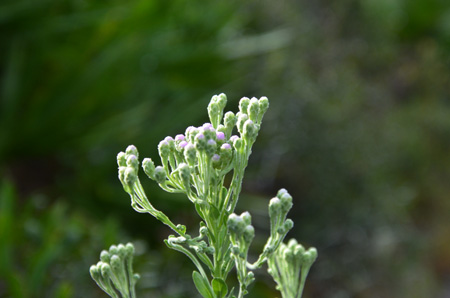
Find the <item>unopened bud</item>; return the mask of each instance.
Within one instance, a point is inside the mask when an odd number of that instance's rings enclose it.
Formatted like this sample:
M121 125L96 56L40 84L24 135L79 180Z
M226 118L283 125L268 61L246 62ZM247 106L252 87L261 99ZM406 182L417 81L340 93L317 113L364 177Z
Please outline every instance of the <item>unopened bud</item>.
M185 163L181 163L178 168L180 172L180 176L183 182L183 184L187 191L190 187L190 176L191 172L189 167L190 166Z
M119 167L125 167L126 165L126 154L123 152L119 152L117 156L117 163Z
M279 198L275 197L276 198L272 198L269 203L269 215L273 220L280 214L281 208L281 202Z
M239 103L239 109L241 113L245 113L247 112L250 101L250 99L246 97L245 97L241 98L241 99Z
M166 180L166 173L165 169L161 166L157 166L155 169L155 181L159 184L163 184Z
M100 260L103 262L108 263L110 260L110 255L108 251L104 250L103 250L100 255Z
M258 119L258 123L260 123L264 115L268 109L269 107L269 102L267 98L268 97L261 97L259 100L259 106Z
M112 270L116 272L120 269L121 263L121 258L117 255L112 255L110 262L111 268Z
M217 148L217 144L214 140L210 139L211 140L208 140L206 147L206 151L207 155L211 157L215 153Z
M248 119L248 115L243 113L238 113L239 115L238 114L237 128L240 134L242 135L244 131L244 124Z
M128 243L127 243L125 247L126 249L126 251L128 256L132 256L134 254L135 250L134 245L130 242Z
M109 264L105 263L104 262L101 266L101 274L103 277L104 278L109 278L111 274L111 266Z
M194 146L190 143L188 143L185 147L184 152L184 156L186 160L190 166L194 166L194 165L196 161L196 157L197 151Z
M133 186L137 179L137 177L135 169L131 167L127 167L124 172L124 178L123 180L126 185L127 185L131 190Z
M251 121L257 122L258 121L259 105L259 100L253 97L250 101L247 112Z
M128 167L132 167L136 172L139 166L139 162L137 156L133 155L129 155L127 159L127 163L126 161Z
M237 119L234 113L230 111L226 113L224 119L224 123L226 131L226 137L228 138L231 134L234 126L236 125Z
M253 226L249 225L247 225L244 230L243 232L243 236L246 243L251 243L255 235L255 231Z
M155 178L155 165L151 158L145 158L142 162L142 167L144 171L149 178L154 180Z
M258 134L258 130L256 126L252 120L249 120L245 121L243 129L243 137L247 142L248 143L252 144L255 140Z
M158 148L159 154L162 160L167 160L168 157L170 153L170 147L169 143L165 140L163 140L159 143Z
M247 211L246 211L242 213L240 217L243 219L246 225L250 225L251 223L251 216L249 212Z
M126 154L129 155L135 155L138 159L139 155L137 148L133 145L129 145L126 149Z
M206 139L204 134L202 133L198 133L195 137L195 143L194 141L195 147L196 149L202 151L200 150L204 150L206 146Z

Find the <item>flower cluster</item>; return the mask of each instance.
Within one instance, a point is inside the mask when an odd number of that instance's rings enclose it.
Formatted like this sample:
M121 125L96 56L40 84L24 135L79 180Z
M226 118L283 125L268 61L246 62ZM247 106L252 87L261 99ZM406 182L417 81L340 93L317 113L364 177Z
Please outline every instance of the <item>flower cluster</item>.
M292 198L286 190L281 189L269 204L269 210L271 233L257 261L252 264L247 261L248 250L255 234L249 213L245 212L238 216L234 212L241 190L242 182L252 147L258 135L263 117L269 106L268 98L264 97L251 99L244 97L239 101L239 113L223 112L228 98L223 94L212 97L207 109L210 121L200 126L190 126L181 134L164 138L158 145L158 151L161 162L159 166L150 158L143 158L142 168L146 175L157 183L163 190L173 193L184 193L192 203L201 219L199 234L194 237L188 234L185 226L173 223L165 214L154 207L147 197L138 177L140 166L138 149L131 144L124 152L120 152L117 157L119 177L125 191L130 195L132 208L141 213L148 213L171 228L177 235L171 235L165 242L169 248L182 252L193 262L197 269L193 274L193 281L198 291L203 297L214 298L244 297L248 287L254 279L253 270L260 268L266 261L271 260L276 263L279 258L279 249L285 236L293 226L292 220L285 218L292 206ZM239 285L238 297L228 290L227 278L232 268L236 268ZM290 285L284 285L285 280L277 277L276 281L280 287L289 289ZM225 184L226 175L231 182Z
M272 255L268 260L269 272L277 283L277 287L282 293L283 297L301 297L303 290L306 278L312 265L315 261L317 257L317 251L314 247L307 250L294 239L291 239L287 245L283 243L274 255Z
M127 298L136 298L135 289L135 285L140 276L133 273L132 262L134 251L134 247L132 243L129 243L125 245L121 244L117 245L112 245L109 249L109 251L103 250L100 255L100 261L95 265L91 265L90 272L91 276L96 282L100 288L113 298L119 297ZM117 292L121 293L120 297Z

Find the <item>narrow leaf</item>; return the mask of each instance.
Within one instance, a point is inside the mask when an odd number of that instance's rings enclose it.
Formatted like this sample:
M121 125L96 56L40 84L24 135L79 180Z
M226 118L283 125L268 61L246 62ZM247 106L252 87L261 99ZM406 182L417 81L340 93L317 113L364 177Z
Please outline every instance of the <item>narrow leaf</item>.
M196 287L199 293L205 298L214 298L214 296L211 290L211 288L207 280L204 279L199 272L195 271L193 271L193 280Z

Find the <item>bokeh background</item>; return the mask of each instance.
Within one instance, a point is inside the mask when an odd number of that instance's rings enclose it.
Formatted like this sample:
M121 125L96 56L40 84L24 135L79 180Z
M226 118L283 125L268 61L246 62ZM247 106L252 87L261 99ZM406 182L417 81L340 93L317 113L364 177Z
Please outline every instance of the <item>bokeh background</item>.
M206 106L212 95L224 92L228 97L228 110L236 111L239 98L268 96L271 104L250 161L238 211L250 210L257 233L251 253L258 254L268 233L267 203L280 187L286 187L294 198L294 207L290 214L296 225L287 237L295 237L306 246L316 246L320 254L307 282L305 297L367 298L384 297L450 298L450 2L445 0L305 0L259 1L139 0L122 1L60 0L2 0L0 10L0 297L106 297L89 277L88 267L97 261L99 252L113 243L132 241L137 245L136 270L143 275L137 287L141 297L196 297L191 280L192 265L179 253L167 250L161 241L171 232L150 216L133 212L117 178L115 155L132 143L139 148L141 156L157 157L156 146L163 137L180 133L188 126L207 122ZM145 185L155 206L195 233L197 219L190 203L182 197L169 196L150 182ZM279 297L269 276L261 269L249 297Z

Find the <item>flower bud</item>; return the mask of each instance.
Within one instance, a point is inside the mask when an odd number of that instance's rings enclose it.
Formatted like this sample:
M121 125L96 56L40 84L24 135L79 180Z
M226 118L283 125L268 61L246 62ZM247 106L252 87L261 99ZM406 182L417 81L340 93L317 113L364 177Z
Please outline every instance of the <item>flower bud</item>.
M99 281L101 277L101 273L99 268L97 267L99 266L93 265L90 268L90 274L92 278L96 281Z
M220 93L222 94L219 94L217 98L217 102L219 106L219 107L222 111L225 107L227 102L227 97L224 93Z
M311 248L310 248L304 253L302 258L302 262L304 265L305 266L309 267L314 263L317 258L317 250L313 247Z
M119 270L120 270L121 262L121 258L117 255L116 254L111 256L110 265L111 265L111 269L116 272ZM103 265L102 268L103 270Z
M131 167L127 167L124 172L124 177L123 181L131 190L134 185L137 179L136 171Z
M118 249L116 245L111 245L109 249L109 252L111 255L116 254L118 253Z
M153 180L155 179L155 165L151 158L145 158L142 162L142 167L144 171L149 178Z
M246 212L243 212L240 216L244 221L246 225L251 225L251 216L249 212L248 211L244 211Z
M139 162L137 157L134 155L129 155L127 159L127 163L126 161L128 167L131 167L137 172L139 166Z
M201 151L205 149L206 145L206 141L207 142L204 134L203 133L199 133L195 136L195 140L194 144L196 149Z
M252 144L255 140L258 134L258 130L256 126L252 120L246 120L243 127L243 137L246 142Z
M215 168L219 168L219 167L221 164L221 159L220 155L216 154L214 154L211 159L213 164L214 169Z
M108 278L110 277L112 272L111 271L111 266L109 264L105 263L103 263L100 268L102 277L104 278Z
M180 151L181 151L185 148L188 143L189 142L183 141L181 141L177 146L177 150Z
M280 198L282 205L281 203L282 208L282 212L283 214L287 214L287 212L291 209L293 205L292 201L292 197L289 193L285 192L287 193L282 194Z
M138 158L139 158L139 154L137 148L133 145L129 145L126 149L126 154L129 155L134 155Z
M286 189L283 188L278 191L276 196L279 198L281 198L282 195L286 193L288 193Z
M269 203L269 215L272 220L273 220L280 214L281 210L281 202L279 198L275 197L276 198L272 198Z
M247 112L251 121L257 122L258 121L259 107L259 100L253 97L250 101Z
M269 102L267 98L268 97L261 97L259 100L259 106L258 119L258 123L260 123L264 115L268 109L269 107Z
M108 251L104 250L103 250L100 255L100 260L103 262L108 263L110 260L110 255Z
M124 259L126 256L126 249L124 245L122 244L120 244L116 247L118 247L118 254L121 259Z
M237 119L234 113L230 111L226 113L224 119L224 125L226 130L225 133L227 138L231 135L233 128L236 125Z
M239 103L239 108L240 112L245 114L247 112L250 101L250 99L246 97L245 97L241 98L241 99Z
M241 234L245 228L246 224L245 223L241 217L236 215L237 214L232 213L229 217L227 223L228 229L232 232L236 233L237 234Z
M216 132L216 140L221 144L225 142L225 134L222 132Z
M181 163L178 168L179 172L180 172L180 176L182 180L184 186L186 190L189 190L190 188L190 176L191 172L189 166L185 163Z
M128 256L132 256L134 254L135 250L134 245L130 242L126 244L125 249L126 247L126 252Z
M217 147L217 143L213 140L211 139L207 141L206 150L207 155L211 157L213 156L216 151Z
M243 147L243 142L241 138L236 138L233 143L233 145L235 149L235 150L239 152Z
M195 137L199 131L197 130L199 129L193 126L189 126L186 130L185 134L186 138L185 140L190 142L193 143L194 143Z
M170 152L170 147L169 143L165 140L163 140L159 143L158 148L159 154L162 160L164 161L168 159Z
M185 140L185 136L182 134L178 134L177 136L176 134L175 141L176 142L180 142Z
M125 167L126 165L126 157L127 155L123 152L119 152L117 156L117 163L119 167Z
M242 136L244 129L244 124L248 119L248 115L243 113L238 113L237 129Z
M165 169L161 166L157 166L155 169L155 180L158 184L162 184L166 181L166 177L167 178Z
M252 241L255 235L255 231L253 226L249 225L247 225L244 229L243 234L244 240L248 245Z
M214 127L217 127L221 120L220 118L221 118L222 113L220 104L218 102L218 96L216 95L214 95L211 100L207 108L208 114L209 117L211 122Z
M197 151L194 146L190 143L189 143L185 146L184 151L184 156L187 162L190 166L194 166L196 161L196 157Z

